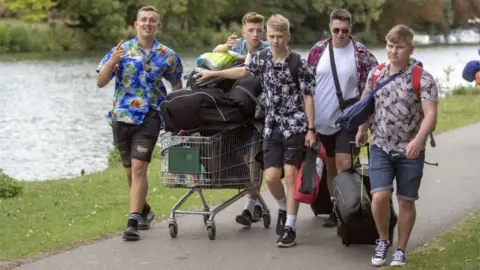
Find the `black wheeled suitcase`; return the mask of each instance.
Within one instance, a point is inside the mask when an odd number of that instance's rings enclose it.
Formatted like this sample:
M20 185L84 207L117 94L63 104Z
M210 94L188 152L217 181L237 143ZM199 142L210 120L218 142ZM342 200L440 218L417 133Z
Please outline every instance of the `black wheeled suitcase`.
M352 244L361 245L375 245L376 241L379 237L371 210L370 178L369 177L367 164L359 164L341 173L334 178L332 187L333 193L333 199L334 209L339 220L339 224L337 228L337 234L342 238L342 242L346 247ZM397 215L393 207L392 201L390 201L390 223L389 230L390 240L392 243L394 231L397 221Z

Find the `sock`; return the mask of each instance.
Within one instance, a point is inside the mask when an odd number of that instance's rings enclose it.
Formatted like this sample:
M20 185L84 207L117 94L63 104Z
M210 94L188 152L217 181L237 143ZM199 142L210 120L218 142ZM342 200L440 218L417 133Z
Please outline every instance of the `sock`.
M298 216L294 215L287 214L287 218L285 226L288 226L295 230L296 217Z
M278 204L280 210L286 211L286 198L284 198L280 200L277 200Z
M146 217L150 211L151 209L150 205L146 202L145 203L141 213L141 216Z
M141 217L140 213L136 212L131 212L133 213L130 213L128 221L128 226L134 226L134 227L138 226L138 222L141 218Z
M246 200L244 209L249 211L251 215L252 213L252 216L254 212L254 208L255 206L256 200L254 199L247 198L247 200Z

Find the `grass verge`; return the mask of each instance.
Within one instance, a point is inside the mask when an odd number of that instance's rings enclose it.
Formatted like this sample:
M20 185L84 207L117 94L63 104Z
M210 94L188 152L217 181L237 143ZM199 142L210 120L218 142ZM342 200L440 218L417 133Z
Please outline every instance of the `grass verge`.
M29 257L40 257L46 253L67 248L94 240L115 235L125 227L129 205L129 195L123 168L118 164L114 163L104 171L87 175L73 179L66 179L36 182L23 182L23 190L21 195L13 198L5 199L0 199L0 225L2 232L0 239L0 260L14 260ZM159 169L160 163L157 152L149 168L149 186L150 192L147 200L154 210L158 219L163 219L169 216L171 208L186 191L185 189L168 189L161 186ZM234 190L205 190L204 194L208 203L213 204L231 197L238 191ZM202 205L199 197L194 195L184 205L181 209L195 209ZM198 225L203 227L203 217L198 216ZM113 151L110 159L116 161L117 152Z
M116 161L105 171L87 175L73 179L67 179L37 182L23 182L23 191L18 197L4 199L0 199L0 225L2 232L0 239L0 267L2 259L4 262L33 258L105 237L115 235L124 228L128 209L129 197L123 169ZM439 118L436 133L442 132L473 123L480 122L480 88L463 88L458 92L454 92L439 104ZM155 209L158 220L168 217L171 208L185 191L184 189L167 189L160 186L159 172L160 162L157 152L149 168L150 190L148 201ZM234 195L235 190L206 190L204 194L210 204L217 203ZM202 205L199 197L193 197L185 205L184 209L195 209ZM198 217L199 227L203 224L202 217ZM111 161L115 161L119 158L111 155ZM478 242L479 233L474 238Z
M408 255L408 260L407 269L425 270L426 269L450 269L475 270L479 269L480 261L480 209L476 213L471 214L448 231L436 237L423 246L418 248ZM387 269L394 269L393 266Z

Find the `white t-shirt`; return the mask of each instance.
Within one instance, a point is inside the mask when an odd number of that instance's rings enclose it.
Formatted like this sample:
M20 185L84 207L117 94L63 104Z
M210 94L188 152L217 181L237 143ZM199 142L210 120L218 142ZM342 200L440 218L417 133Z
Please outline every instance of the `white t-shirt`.
M330 62L329 50L328 44L316 67L316 88L314 97L315 113L315 129L321 134L330 135L335 133L341 129L335 126L335 122L341 114L341 112L338 100ZM359 96L357 76L357 71L354 46L352 40L345 48L333 48L335 61L340 87L342 91L344 100L357 97Z

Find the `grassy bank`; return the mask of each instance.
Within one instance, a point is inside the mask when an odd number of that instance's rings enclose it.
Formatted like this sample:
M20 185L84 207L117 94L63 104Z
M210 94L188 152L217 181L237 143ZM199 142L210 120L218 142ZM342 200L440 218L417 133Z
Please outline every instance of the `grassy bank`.
M11 260L34 256L44 253L66 248L93 240L114 235L125 227L129 204L129 195L123 169L117 162L117 152L113 151L111 156L112 164L105 171L87 175L73 179L69 179L38 182L24 182L22 194L14 198L0 199L0 225L2 232L0 239L0 260ZM147 199L154 209L159 220L169 216L172 207L184 193L185 189L167 189L160 186L159 172L160 162L157 151L156 155L149 168L149 181L150 192ZM230 197L237 191L231 190L206 190L204 194L208 203L214 203ZM202 204L198 196L192 196L182 209L191 209ZM198 226L203 226L203 218L198 216Z
M450 230L436 237L423 246L413 251L408 257L408 267L405 269L414 269L418 270L429 269L450 269L475 270L479 269L480 261L480 210L469 215Z
M31 257L58 250L104 237L118 234L124 228L128 209L128 193L123 169L118 163L118 158L114 154L111 158L111 165L104 171L72 179L38 182L29 182L23 183L23 192L15 198L0 199L0 225L2 232L0 239L0 260L15 260ZM473 123L480 122L480 88L465 88L454 92L441 102L439 106L439 120L436 133L442 132ZM159 173L160 161L157 152L149 169L150 191L148 201L155 209L158 220L167 217L172 206L185 191L181 189L166 189L160 186ZM237 191L205 191L209 203L219 202L233 195ZM199 197L187 202L186 209L198 208L201 204ZM198 216L198 226L202 226L202 217Z

